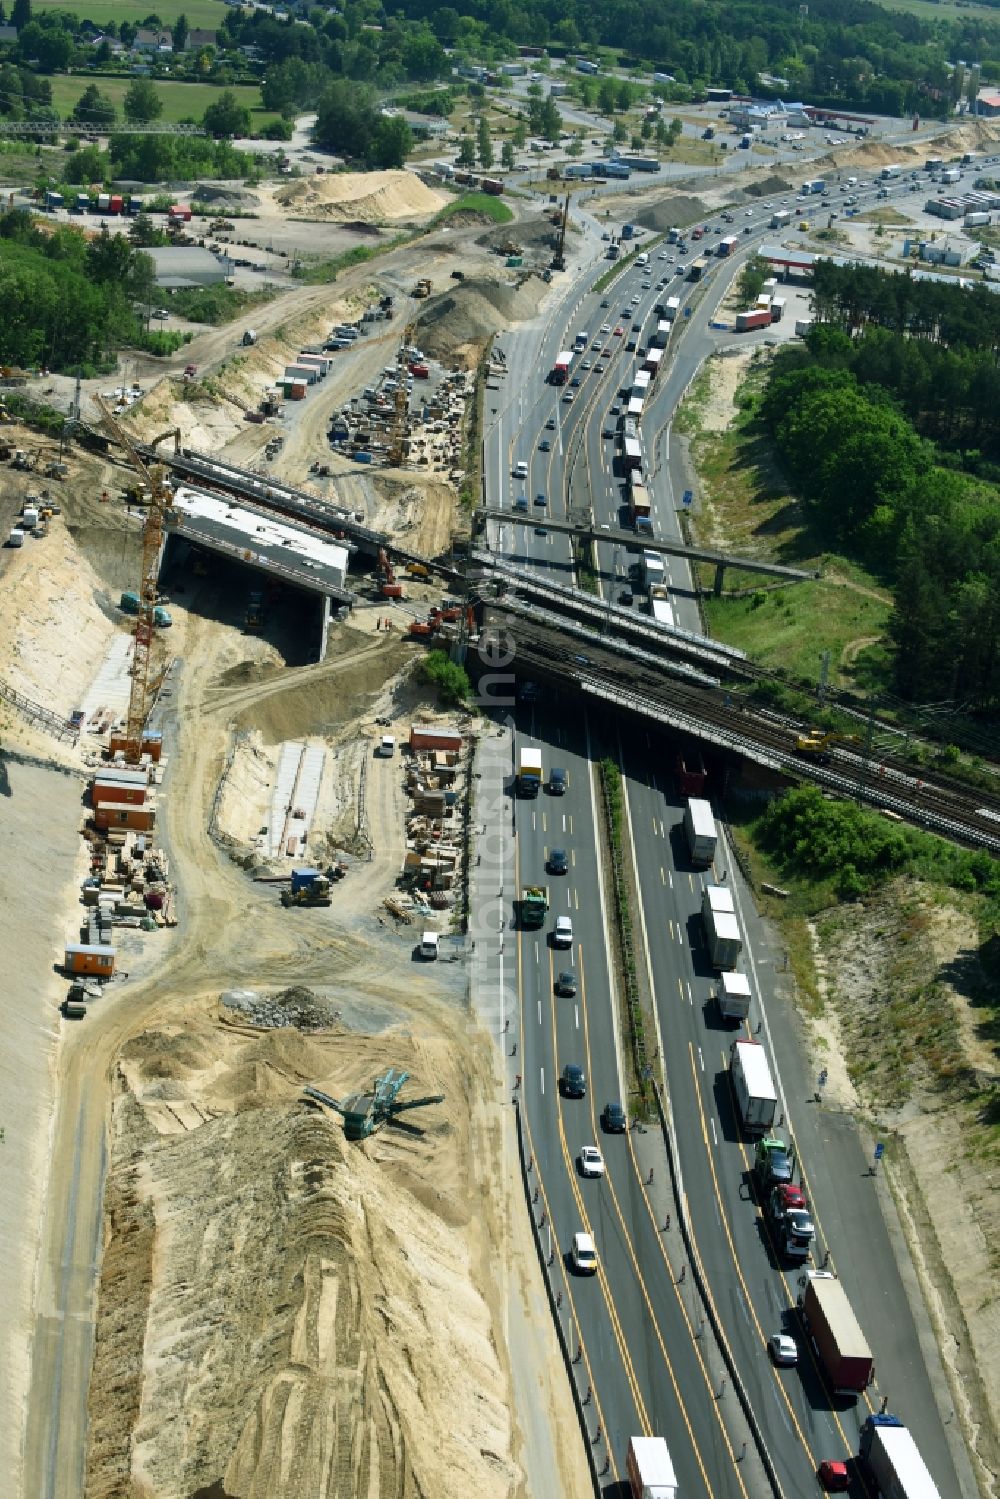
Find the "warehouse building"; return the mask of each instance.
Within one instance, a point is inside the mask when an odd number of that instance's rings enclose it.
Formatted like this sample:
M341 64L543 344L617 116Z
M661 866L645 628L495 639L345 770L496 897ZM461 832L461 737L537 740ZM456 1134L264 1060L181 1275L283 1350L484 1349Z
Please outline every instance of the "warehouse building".
M229 257L220 257L203 248L196 246L172 246L161 248L153 248L145 252L153 259L156 284L163 289L184 289L222 284L232 273L232 263Z

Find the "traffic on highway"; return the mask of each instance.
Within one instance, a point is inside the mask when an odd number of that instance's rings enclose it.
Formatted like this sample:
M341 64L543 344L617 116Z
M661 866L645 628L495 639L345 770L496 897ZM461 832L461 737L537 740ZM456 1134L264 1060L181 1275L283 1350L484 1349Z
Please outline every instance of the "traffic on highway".
M875 1192L877 1164L850 1121L823 1108L824 1073L811 1074L801 1039L773 994L780 955L758 917L713 804L716 789L697 742L669 738L519 678L508 789L512 813L514 888L505 898L505 922L516 940L516 1040L511 1054L528 1204L597 1486L629 1482L635 1495L877 1494L881 1462L908 1469L908 1496L959 1493L951 1449L913 1315ZM542 320L503 335L487 402L485 461L489 548L495 557L648 614L660 625L699 634L703 628L686 559L643 551L642 538L681 539L679 514L692 497L681 458L670 448L670 419L721 333L710 326L725 292L793 193L707 218L701 234L657 234L580 215L582 267ZM598 540L592 557L548 520L584 520L597 530L629 528L636 541ZM609 846L611 776L620 777L621 850ZM633 1025L636 992L654 1019L638 1043ZM879 192L878 184L852 185L859 199Z

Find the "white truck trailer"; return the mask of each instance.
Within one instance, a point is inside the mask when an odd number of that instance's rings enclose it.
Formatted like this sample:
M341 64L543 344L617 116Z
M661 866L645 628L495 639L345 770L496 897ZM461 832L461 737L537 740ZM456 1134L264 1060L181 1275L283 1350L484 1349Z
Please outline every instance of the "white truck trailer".
M730 1074L744 1129L749 1133L766 1132L774 1125L777 1108L777 1098L764 1048L758 1042L750 1040L736 1040L731 1047Z
M698 798L690 798L686 801L684 816L684 830L692 862L698 867L706 868L712 864L717 846L717 831L710 803L706 800Z
M749 980L746 974L736 971L724 971L720 973L716 994L720 1012L725 1019L735 1019L741 1022L748 1017L752 995Z
M742 948L742 938L735 912L731 890L725 886L707 885L703 891L702 912L708 950L713 969L734 969Z
M926 1467L911 1433L896 1416L887 1413L869 1415L861 1428L859 1456L875 1483L878 1495L883 1499L940 1499L939 1491Z
M630 1437L627 1453L626 1466L633 1499L677 1499L678 1486L675 1472L666 1442L662 1437Z

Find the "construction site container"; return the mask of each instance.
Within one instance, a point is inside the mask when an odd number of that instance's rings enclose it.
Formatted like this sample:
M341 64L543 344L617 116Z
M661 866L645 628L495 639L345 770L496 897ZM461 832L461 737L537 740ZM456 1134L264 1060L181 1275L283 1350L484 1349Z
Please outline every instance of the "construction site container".
M34 530L38 523L39 519L39 512L36 506L28 505L24 505L20 519L21 528L26 531Z
M317 370L321 379L326 377L332 362L329 357L319 354L314 354L301 352L297 357L296 362L297 366L307 368L311 367Z
M110 194L106 193L99 193L97 199L97 211L101 213L108 213L110 206Z
M285 380L304 381L311 385L317 383L320 377L318 369L312 365L297 363L286 367L284 373Z
M115 969L116 950L113 946L99 945L67 944L64 953L64 968L68 973L93 975L101 977L112 977Z
M144 756L148 756L153 763L159 763L162 753L162 735L161 731L146 730L141 737L140 753ZM125 753L128 748L128 742L124 733L118 731L111 734L109 742L109 752L112 757Z
M93 807L109 804L126 804L132 806L141 807L145 805L147 792L147 785L124 781L118 777L97 777L91 785L91 802Z
M409 745L411 751L426 750L452 750L457 752L461 750L463 741L461 731L456 728L433 726L423 726L413 725L410 730Z
M124 201L122 196L114 194L110 197L109 207L108 211L112 214L122 214L124 210Z
M289 382L285 389L285 394L287 398L293 401L305 400L308 389L308 382L303 379L294 379Z
M151 832L155 825L155 807L148 805L132 805L126 802L117 801L102 803L94 808L94 824L100 830L107 830L113 828L123 828Z
M189 205L175 204L169 208L169 216L186 222L190 222L192 218L192 211Z
M24 531L16 527L10 531L7 544L11 547L17 548L23 546L24 542Z

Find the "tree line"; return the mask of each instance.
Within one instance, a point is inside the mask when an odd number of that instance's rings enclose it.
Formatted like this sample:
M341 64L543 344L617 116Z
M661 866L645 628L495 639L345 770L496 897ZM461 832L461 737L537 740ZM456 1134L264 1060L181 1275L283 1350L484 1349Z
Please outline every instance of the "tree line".
M1000 492L989 476L999 472L984 454L997 452L996 421L987 415L1000 396L994 350L983 347L990 335L952 307L952 299L975 294L929 283L919 319L929 319L932 298L939 308L939 328L949 327L954 346L903 327L855 326L851 337L844 326L815 324L803 346L783 350L775 357L760 408L816 537L861 559L893 586L895 603L890 623L897 690L912 701L960 700L979 713L993 714L1000 702ZM904 278L839 268L839 296L846 306L890 305L899 287L884 288L886 302L871 284L872 274L892 283ZM949 413L932 383L937 376L964 408ZM829 286L817 266L817 306L829 304ZM961 445L971 435L983 444L971 451Z
M89 239L77 228L62 226L36 228L28 211L10 210L0 213L0 363L23 368L45 368L94 374L113 366L115 350L124 344L144 344L143 320L136 310L137 304L148 304L154 293L154 268L150 258L132 247L124 237L104 233Z

